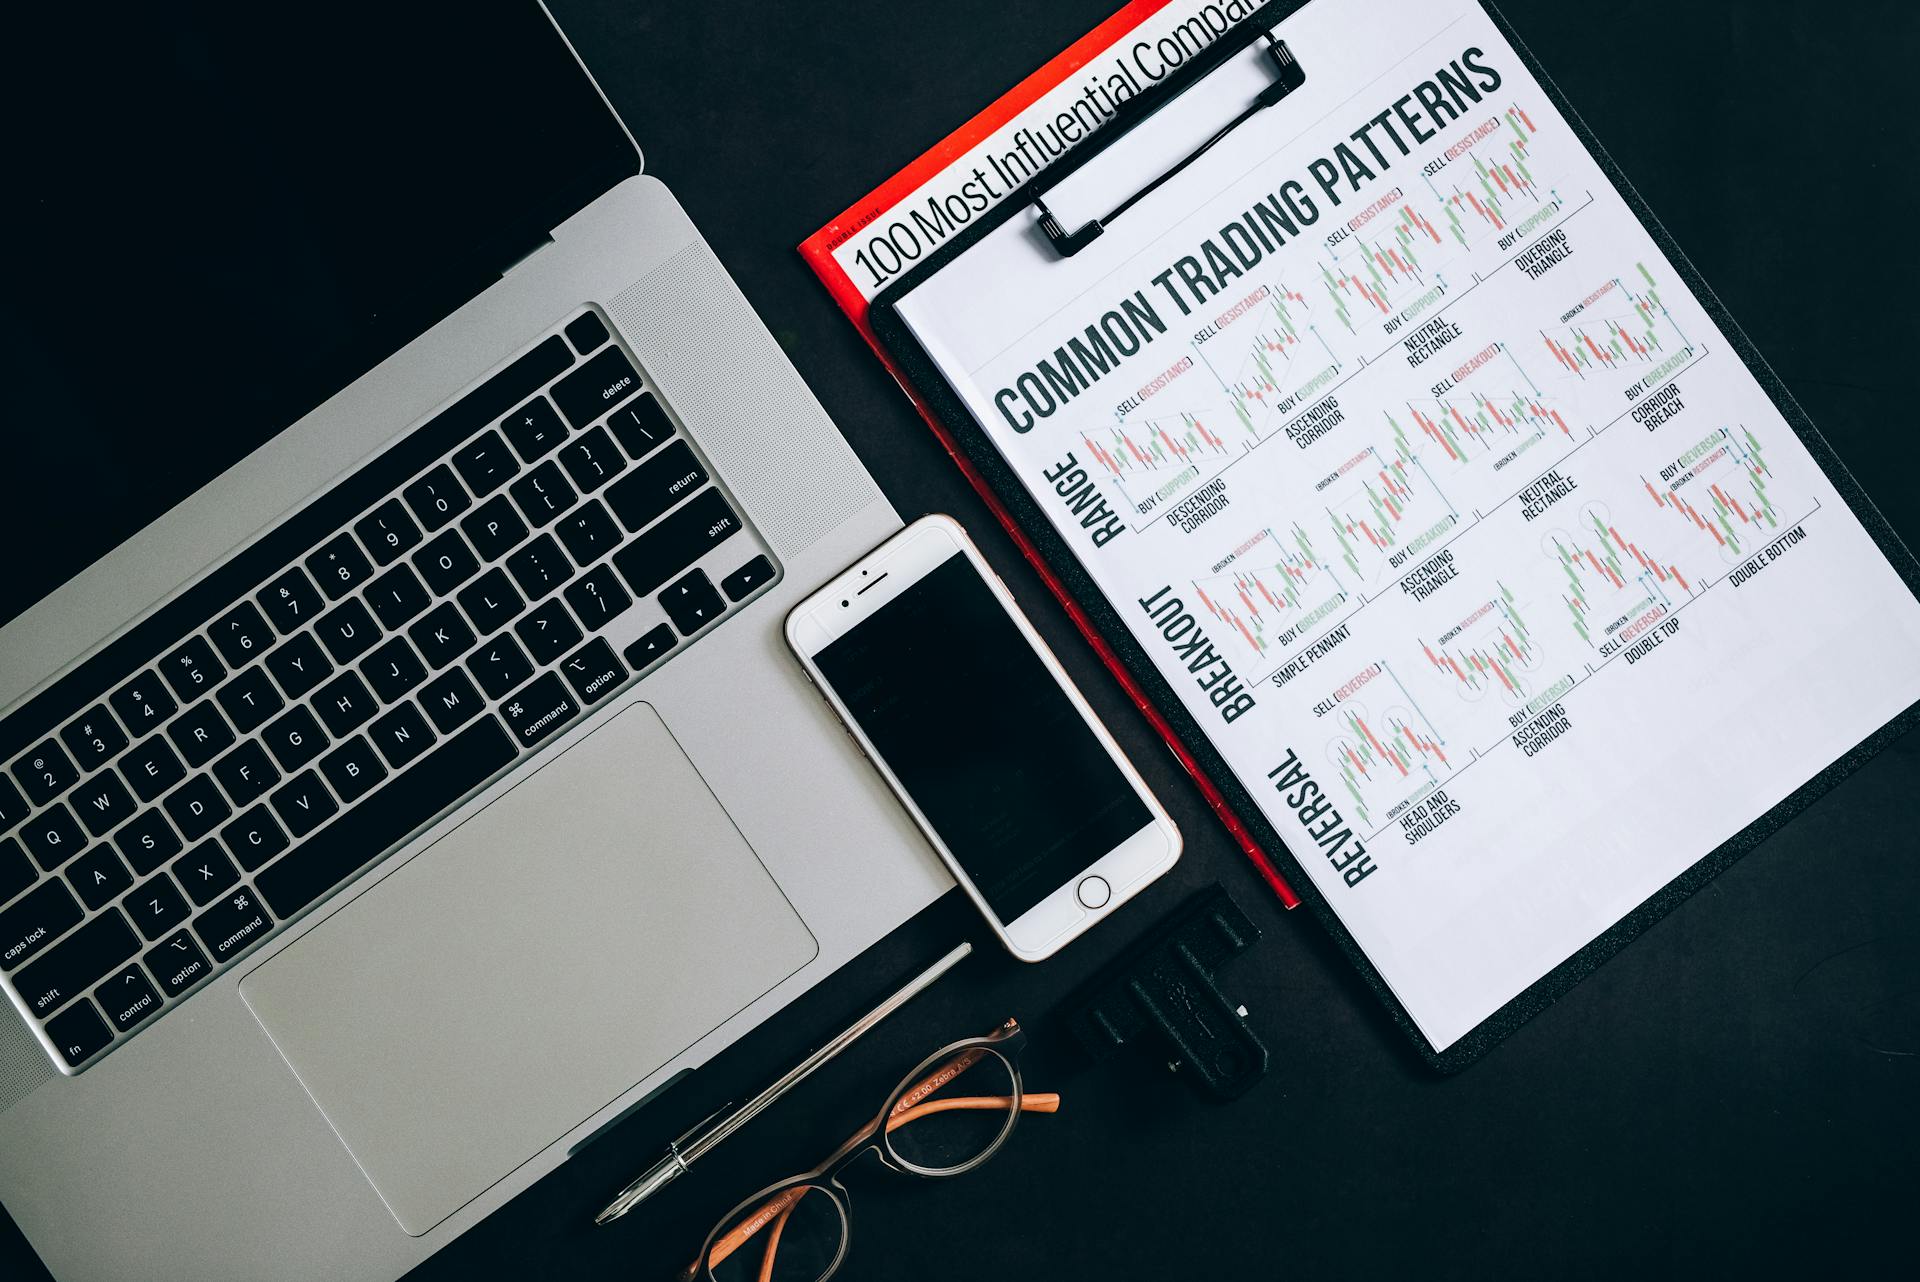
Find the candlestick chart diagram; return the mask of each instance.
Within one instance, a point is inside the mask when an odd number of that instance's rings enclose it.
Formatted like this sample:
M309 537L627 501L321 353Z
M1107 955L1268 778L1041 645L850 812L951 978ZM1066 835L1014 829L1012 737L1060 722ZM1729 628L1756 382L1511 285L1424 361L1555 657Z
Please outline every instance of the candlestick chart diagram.
M1348 599L1337 570L1322 558L1306 529L1296 523L1279 531L1264 529L1235 551L1230 567L1208 577L1193 580L1194 590L1204 609L1247 649L1254 661L1266 660L1280 644L1280 638L1301 619L1312 618Z
M1358 332L1363 324L1391 316L1410 298L1425 291L1436 277L1422 264L1428 253L1442 254L1446 243L1437 225L1410 203L1402 203L1384 233L1352 233L1328 251L1329 260L1321 265L1322 284L1333 305L1335 316L1348 332Z
M1441 395L1407 401L1405 416L1389 409L1385 415L1397 448L1418 455L1441 477L1470 469L1499 471L1525 460L1515 474L1536 475L1585 439L1588 432L1585 416L1569 401L1545 394L1511 348L1503 343L1496 359L1473 374L1472 382L1486 386L1455 387Z
M1282 282L1270 287L1266 297L1256 308L1235 320L1232 326L1199 350L1226 394L1239 425L1257 444L1278 427L1275 416L1311 379L1341 367L1341 360L1320 334L1305 296ZM1215 364L1215 352L1237 340L1241 357L1224 368Z
M1505 231L1554 198L1551 188L1536 173L1537 130L1530 114L1516 102L1502 111L1496 127L1442 171L1443 184L1428 179L1429 188L1444 208L1443 232L1463 249L1471 250L1487 239ZM1469 173L1458 168L1464 160Z
M1559 372L1566 378L1584 380L1603 379L1622 374L1640 378L1648 367L1687 350L1692 346L1660 298L1658 284L1644 263L1639 263L1632 278L1616 278L1604 285L1569 324L1542 330L1540 335Z
M1381 687L1385 693L1377 700L1356 698L1343 703L1336 714L1339 729L1327 748L1328 757L1338 774L1345 799L1351 802L1359 824L1370 829L1390 818L1394 811L1431 791L1461 764L1441 733L1433 725L1385 662L1369 688Z
M1429 664L1464 700L1475 701L1491 693L1499 694L1508 704L1520 704L1530 691L1528 674L1540 664L1540 643L1528 623L1512 589L1500 582L1494 595L1433 642L1421 641L1421 648Z
M1602 654L1611 654L1651 618L1663 616L1701 589L1696 577L1683 572L1678 565L1646 550L1641 543L1622 533L1606 504L1588 503L1574 528L1544 535L1541 550L1560 566L1560 585L1567 620L1581 640Z
M1458 523L1458 512L1442 492L1402 432L1388 447L1370 446L1342 464L1329 491L1337 497L1327 504L1326 514L1341 563L1364 584L1376 583L1405 558L1400 554L1415 541L1434 537L1441 527Z
M1656 482L1643 477L1642 484L1655 506L1684 520L1699 534L1712 539L1726 564L1738 563L1753 546L1781 525L1771 490L1774 477L1761 442L1750 429L1721 427L1661 474L1673 478Z

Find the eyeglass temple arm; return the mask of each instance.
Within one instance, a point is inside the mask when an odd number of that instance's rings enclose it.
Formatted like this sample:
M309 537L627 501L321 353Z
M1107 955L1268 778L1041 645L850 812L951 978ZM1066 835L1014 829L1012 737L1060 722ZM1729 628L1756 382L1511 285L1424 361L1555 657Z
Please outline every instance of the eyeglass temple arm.
M809 1187L801 1184L775 1195L740 1222L736 1228L714 1244L707 1261L707 1268L714 1269L770 1225L784 1226L784 1221ZM889 1118L886 1127L888 1133L921 1117L944 1111L1005 1109L1011 1101L1008 1096L978 1096L943 1099L919 1104ZM1061 1102L1057 1092L1021 1095L1021 1112L1056 1113ZM846 1151L868 1137L871 1128L862 1128L841 1151ZM778 1232L768 1242L766 1259L770 1262L777 1250ZM697 1259L685 1276L697 1278L700 1264Z

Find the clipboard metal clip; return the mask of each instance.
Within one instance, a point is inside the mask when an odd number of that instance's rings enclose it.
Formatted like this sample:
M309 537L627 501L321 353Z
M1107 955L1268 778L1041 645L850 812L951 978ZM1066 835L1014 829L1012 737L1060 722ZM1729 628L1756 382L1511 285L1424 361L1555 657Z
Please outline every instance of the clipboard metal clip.
M1044 191L1035 194L1032 207L1040 214L1039 226L1061 257L1073 257L1102 234L1108 224L1194 163L1255 115L1277 103L1305 83L1306 73L1283 40L1275 39L1269 31L1259 37L1265 41L1265 52L1277 79L1258 93L1249 105L1178 162L1134 192L1106 214L1068 232L1046 204ZM1134 126L1179 97L1191 83L1153 106Z

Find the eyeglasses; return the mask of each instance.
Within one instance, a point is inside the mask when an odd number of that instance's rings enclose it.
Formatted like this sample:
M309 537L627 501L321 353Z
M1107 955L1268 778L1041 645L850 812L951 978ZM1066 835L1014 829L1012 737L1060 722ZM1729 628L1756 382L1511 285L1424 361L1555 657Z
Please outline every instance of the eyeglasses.
M901 1080L878 1115L812 1171L778 1182L744 1200L718 1222L683 1277L691 1282L821 1282L839 1268L847 1254L851 1221L849 1196L839 1177L854 1162L872 1151L889 1169L926 1178L947 1178L972 1172L995 1154L1010 1134L1022 1112L1053 1113L1059 1108L1058 1094L1024 1094L1016 1061L1026 1039L1016 1021L1010 1020L988 1036L956 1042L931 1055ZM967 1088L982 1092L963 1096L952 1088L964 1074Z

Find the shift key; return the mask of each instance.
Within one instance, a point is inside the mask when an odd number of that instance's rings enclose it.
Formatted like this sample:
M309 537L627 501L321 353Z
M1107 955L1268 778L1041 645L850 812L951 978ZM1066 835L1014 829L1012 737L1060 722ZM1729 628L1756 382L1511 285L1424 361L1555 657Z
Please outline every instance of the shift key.
M718 489L710 486L615 553L611 561L637 597L649 596L677 576L706 552L740 531L743 525Z
M73 933L13 976L11 981L33 1014L43 1019L73 998L79 996L139 950L139 939L118 909L112 909Z

